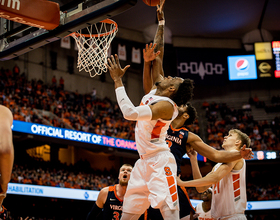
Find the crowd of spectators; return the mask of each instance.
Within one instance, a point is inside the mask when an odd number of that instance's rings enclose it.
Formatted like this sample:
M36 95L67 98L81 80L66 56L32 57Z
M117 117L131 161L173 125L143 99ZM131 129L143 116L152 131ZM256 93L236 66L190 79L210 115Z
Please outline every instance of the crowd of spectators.
M251 146L254 151L265 150L280 150L280 121L279 117L275 117L270 123L266 120L258 121L254 120L253 116L251 112L250 105L245 105L239 109L229 108L226 103L218 104L214 102L210 104L203 103L203 107L205 108L207 121L207 140L208 144L217 149L221 149L222 142L225 135L227 135L228 131L233 128L236 128L248 134L251 139Z
M29 82L23 73L19 75L19 71L5 69L2 67L0 71L0 103L10 108L14 116L14 120L44 124L56 127L75 129L75 130L87 132L119 138L133 140L135 139L134 132L135 122L124 119L117 103L106 97L102 99L96 96L96 90L94 87L91 93L85 94L81 94L77 91L73 92L64 90L64 82L63 77L59 78L59 84L54 76L50 85L44 84L42 80L33 79ZM198 120L188 128L194 133L199 134ZM53 114L39 114L37 110L43 110Z
M54 170L48 171L50 170L34 169L23 169L15 166L12 176L11 183L18 183L49 186L57 187L77 189L100 190L104 187L109 186L107 185L112 185L115 181L108 176L105 177L104 175L99 176L94 174L87 174L80 172L76 174L75 173L61 170L54 171Z
M33 79L28 81L24 73L20 74L19 73L2 67L0 71L0 103L8 107L12 110L15 120L51 125L52 126L65 128L67 126L76 130L110 136L120 138L134 140L134 129L135 123L124 119L118 107L117 103L112 101L108 98L101 99L96 97L96 92L93 88L93 92L88 94L81 94L77 91L73 92L64 90L64 80L60 79L58 84L53 78L51 85L44 84L42 80ZM54 114L44 114L43 116L37 113L36 110L45 110ZM50 117L54 115L58 117Z
M112 169L110 171L104 170L95 170L91 168L88 161L80 160L74 165L67 166L66 164L59 163L55 163L48 162L41 160L36 160L30 159L34 162L32 164L14 164L13 168L10 182L14 183L18 183L38 185L67 188L77 189L96 190L100 190L104 187L110 185L114 185L117 181L118 174L118 170Z

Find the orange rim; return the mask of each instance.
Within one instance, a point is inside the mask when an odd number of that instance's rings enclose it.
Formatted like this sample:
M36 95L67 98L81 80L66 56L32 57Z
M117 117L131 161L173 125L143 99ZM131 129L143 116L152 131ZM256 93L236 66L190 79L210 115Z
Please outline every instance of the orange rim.
M101 23L114 24L115 28L108 32L99 34L83 34L75 32L74 32L71 34L69 35L83 36L87 38L94 37L98 37L107 36L117 31L118 27L117 23L114 21L110 19L107 19L100 21Z

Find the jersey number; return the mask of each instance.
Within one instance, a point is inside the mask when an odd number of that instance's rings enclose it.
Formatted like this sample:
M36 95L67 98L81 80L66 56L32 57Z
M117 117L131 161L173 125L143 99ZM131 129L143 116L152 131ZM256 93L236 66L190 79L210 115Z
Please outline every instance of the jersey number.
M115 211L113 213L113 219L111 220L119 220L119 212Z
M219 194L220 192L220 182L219 182L215 184L214 187L214 194Z

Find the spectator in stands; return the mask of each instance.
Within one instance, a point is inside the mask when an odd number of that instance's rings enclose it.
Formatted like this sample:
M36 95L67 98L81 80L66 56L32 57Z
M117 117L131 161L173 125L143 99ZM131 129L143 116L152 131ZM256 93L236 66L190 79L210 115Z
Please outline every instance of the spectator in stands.
M64 80L62 76L61 76L59 80L59 85L61 90L64 90Z
M96 95L97 93L95 88L94 87L91 94L92 98L92 102L93 101L96 99Z
M55 75L53 75L52 80L52 87L55 88L57 87L57 80Z

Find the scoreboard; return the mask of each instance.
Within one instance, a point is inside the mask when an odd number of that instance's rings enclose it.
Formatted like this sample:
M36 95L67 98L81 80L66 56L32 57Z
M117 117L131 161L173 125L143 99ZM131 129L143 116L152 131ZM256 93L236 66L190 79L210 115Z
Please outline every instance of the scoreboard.
M272 41L272 45L273 53L275 57L275 70L274 72L275 78L280 78L280 41Z
M279 159L280 157L280 151L254 151L254 156L253 154L254 158L251 160L264 160Z

